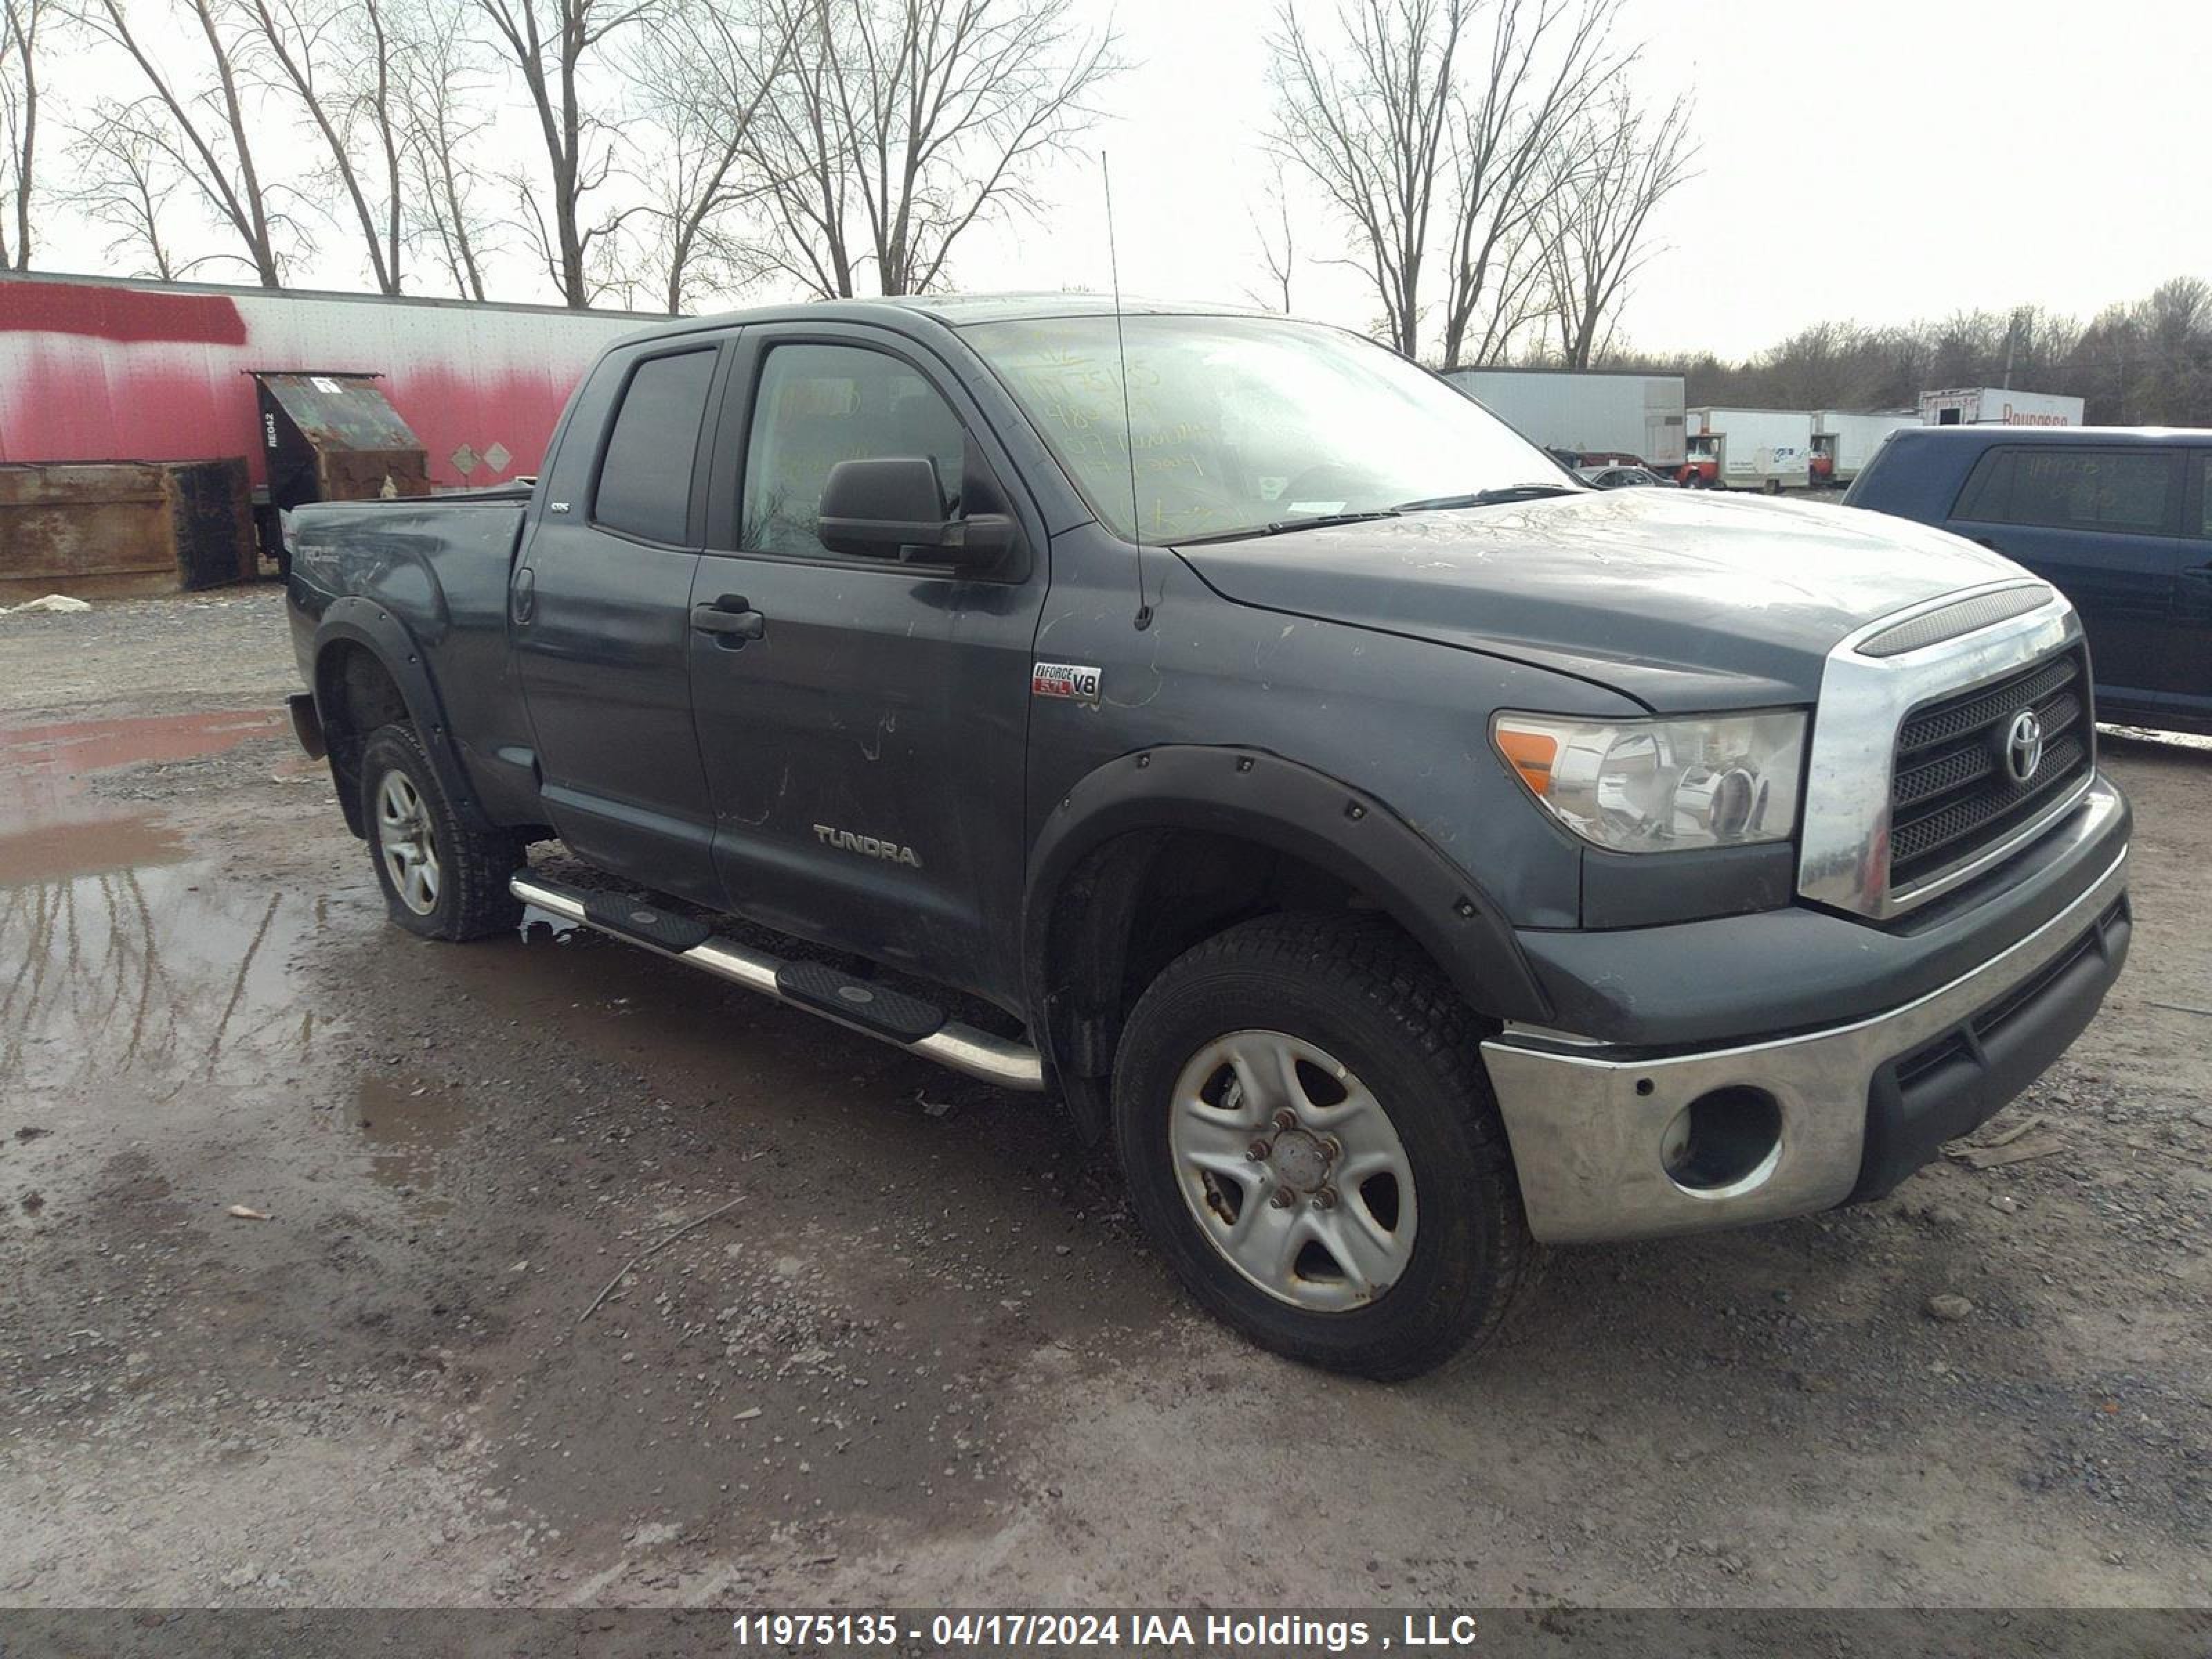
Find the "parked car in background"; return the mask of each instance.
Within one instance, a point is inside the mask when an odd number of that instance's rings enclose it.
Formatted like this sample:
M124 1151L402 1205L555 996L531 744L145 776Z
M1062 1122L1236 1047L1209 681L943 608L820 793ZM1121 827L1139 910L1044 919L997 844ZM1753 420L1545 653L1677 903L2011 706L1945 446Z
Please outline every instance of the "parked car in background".
M2109 720L2196 733L2212 729L2212 431L1988 426L1905 428L1893 434L1844 497L1844 502L1942 527L2009 557L2061 588L2080 612L2091 650L2100 715Z
M1622 465L1585 466L1577 469L1577 476L1595 488L1607 489L1632 487L1675 487L1672 479L1662 477L1647 466Z

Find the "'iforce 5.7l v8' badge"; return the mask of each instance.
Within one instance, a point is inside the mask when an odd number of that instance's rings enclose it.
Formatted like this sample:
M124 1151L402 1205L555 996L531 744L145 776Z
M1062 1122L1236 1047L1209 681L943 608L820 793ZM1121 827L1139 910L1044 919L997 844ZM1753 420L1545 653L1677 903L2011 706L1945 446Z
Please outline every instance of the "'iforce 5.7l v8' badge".
M1034 696L1071 699L1095 706L1099 702L1102 675L1099 667L1048 662L1036 662L1032 668L1032 692Z

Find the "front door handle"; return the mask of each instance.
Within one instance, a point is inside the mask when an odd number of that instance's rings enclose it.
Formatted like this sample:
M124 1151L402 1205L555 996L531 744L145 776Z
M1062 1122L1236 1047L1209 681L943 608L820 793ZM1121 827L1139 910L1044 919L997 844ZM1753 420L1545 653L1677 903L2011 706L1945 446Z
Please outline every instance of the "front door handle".
M531 622L534 615L534 571L526 565L518 568L511 588L510 603L512 620L518 625L526 625Z
M696 604L690 612L693 630L719 636L722 642L734 648L749 641L758 641L765 635L765 618L762 612L750 607L742 597L726 596L714 602Z

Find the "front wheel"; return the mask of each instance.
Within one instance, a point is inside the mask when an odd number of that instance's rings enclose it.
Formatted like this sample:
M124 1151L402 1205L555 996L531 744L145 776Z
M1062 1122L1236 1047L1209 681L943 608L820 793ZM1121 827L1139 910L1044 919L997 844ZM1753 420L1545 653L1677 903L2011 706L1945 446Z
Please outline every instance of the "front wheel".
M522 908L508 891L507 880L522 861L522 842L508 833L477 830L460 819L446 794L416 730L407 724L390 724L375 730L363 744L360 769L363 822L390 916L398 926L423 937L463 941L513 929L520 923Z
M1532 1252L1497 1108L1480 1064L1474 1025L1450 986L1401 933L1375 918L1318 915L1262 917L1197 945L1164 971L1132 1011L1116 1060L1115 1135L1137 1214L1200 1303L1261 1346L1312 1364L1388 1380L1424 1372L1496 1328L1522 1278Z

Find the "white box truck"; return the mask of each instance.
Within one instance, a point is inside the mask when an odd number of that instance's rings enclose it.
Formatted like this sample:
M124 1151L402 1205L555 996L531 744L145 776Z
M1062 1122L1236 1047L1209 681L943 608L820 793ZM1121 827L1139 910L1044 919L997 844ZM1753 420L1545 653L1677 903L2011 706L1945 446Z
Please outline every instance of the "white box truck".
M1921 423L1917 414L1909 411L1858 413L1826 410L1814 411L1810 469L1814 485L1840 487L1850 483L1893 430Z
M1684 459L1685 381L1680 375L1510 368L1453 370L1444 378L1547 450L1572 453L1579 462L1636 461L1670 475Z
M1686 459L1677 476L1684 486L1762 490L1772 493L1809 487L1814 420L1812 411L1696 407L1686 411Z
M2082 426L2086 404L2081 397L1977 386L1923 392L1918 401L1919 424L1929 426L1996 424L2028 426Z

